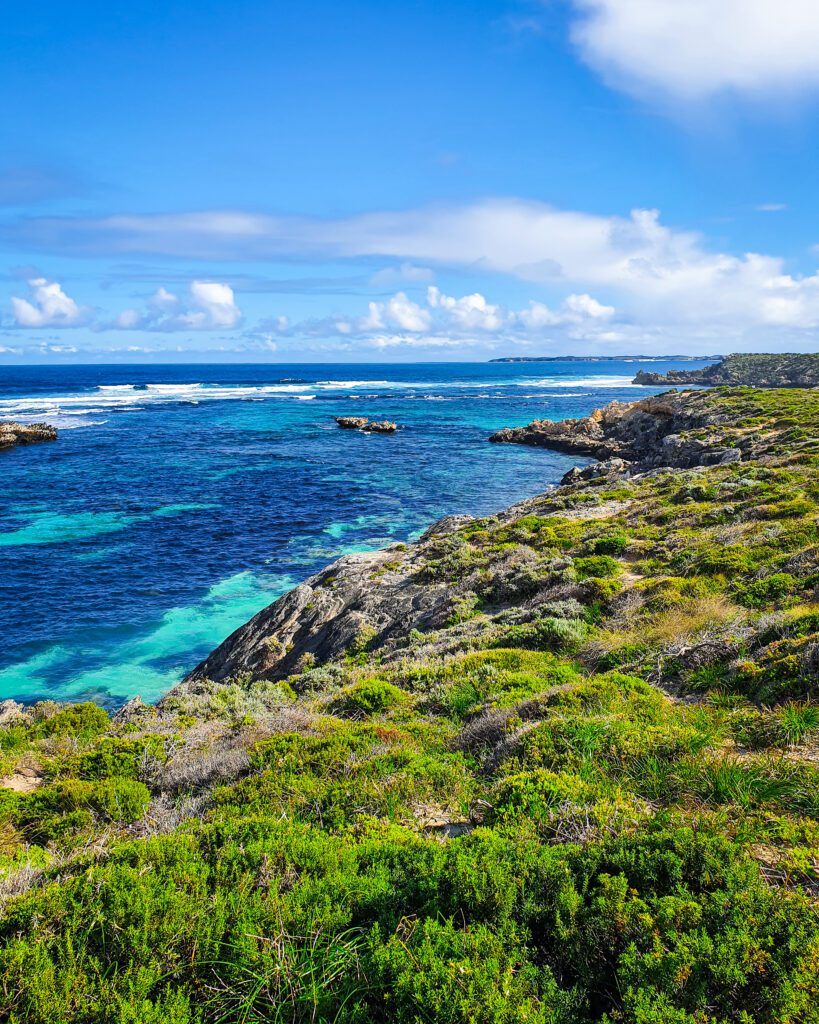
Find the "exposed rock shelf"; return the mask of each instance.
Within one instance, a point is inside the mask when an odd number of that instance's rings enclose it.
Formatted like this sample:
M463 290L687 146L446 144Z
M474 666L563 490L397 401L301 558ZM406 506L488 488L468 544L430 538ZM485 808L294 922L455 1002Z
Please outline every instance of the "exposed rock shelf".
M819 386L819 354L784 354L733 354L726 357L721 362L695 370L672 370L665 374L641 370L633 380L634 384L650 386L676 385L735 386L746 386L762 388L806 388Z
M24 424L8 421L0 422L0 449L5 449L20 445L56 440L58 435L57 429L47 423Z
M568 453L594 457L599 460L623 460L622 468L630 467L642 471L663 466L683 468L727 463L742 460L742 447L737 445L726 446L724 429L713 432L708 428L721 427L725 421L724 413L716 411L695 392L672 392L631 403L613 402L584 418L560 421L540 420L520 428L505 428L490 437L492 442L524 444Z

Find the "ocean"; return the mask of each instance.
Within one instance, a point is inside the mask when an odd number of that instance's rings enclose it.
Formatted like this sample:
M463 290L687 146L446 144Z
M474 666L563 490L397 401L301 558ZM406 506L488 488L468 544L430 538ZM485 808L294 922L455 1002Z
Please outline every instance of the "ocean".
M205 365L0 367L0 420L47 421L60 428L59 441L0 452L0 699L91 700L113 708L136 694L154 702L233 630L288 589L337 556L416 538L433 520L452 513L489 514L555 484L577 459L548 451L487 443L488 435L503 426L580 416L613 399L632 400L652 391L629 384L641 360L537 363L369 365ZM366 435L337 428L332 417L345 414L396 420L402 428L393 436ZM705 363L656 360L650 369L694 368Z

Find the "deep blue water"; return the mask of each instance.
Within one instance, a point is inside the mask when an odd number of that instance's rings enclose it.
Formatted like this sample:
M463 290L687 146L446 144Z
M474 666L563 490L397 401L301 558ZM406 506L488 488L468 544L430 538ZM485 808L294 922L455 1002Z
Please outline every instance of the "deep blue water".
M0 452L0 699L93 699L113 706L136 694L155 700L229 633L299 580L339 555L413 537L442 514L488 514L553 484L576 460L540 450L490 444L486 437L501 426L582 415L612 399L630 400L648 391L628 385L638 367L634 361L531 364L295 365L0 367L0 419L47 420L61 428L58 442ZM403 428L393 436L369 436L338 429L331 418L344 413L396 420ZM700 365L665 360L651 368Z

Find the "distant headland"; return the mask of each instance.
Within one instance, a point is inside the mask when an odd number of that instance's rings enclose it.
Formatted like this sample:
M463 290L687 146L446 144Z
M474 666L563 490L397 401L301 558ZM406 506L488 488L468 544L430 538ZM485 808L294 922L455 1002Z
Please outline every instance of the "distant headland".
M640 371L634 379L633 384L652 386L674 385L747 386L762 388L802 388L819 387L819 354L778 353L774 354L740 354L728 355L715 364L694 370L672 370L664 374Z
M620 362L624 361L639 362L720 360L725 358L721 355L684 355L680 354L656 356L648 356L643 354L635 355L554 356L517 356L501 357L487 360L491 363L550 362Z

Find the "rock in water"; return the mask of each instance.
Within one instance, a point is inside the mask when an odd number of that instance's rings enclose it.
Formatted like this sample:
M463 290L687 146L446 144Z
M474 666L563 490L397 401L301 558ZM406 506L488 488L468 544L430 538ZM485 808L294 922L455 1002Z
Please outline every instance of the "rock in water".
M10 448L15 446L39 442L56 440L58 435L57 429L47 423L23 424L8 421L0 423L0 449Z
M361 430L369 423L368 418L364 417L334 417L336 423L343 429L354 429Z
M380 433L391 433L397 431L397 424L390 421L379 421L365 424L361 429L365 432Z
M391 433L397 431L397 424L393 422L389 421L370 422L367 417L334 417L337 424L343 429L353 429L365 432L376 433Z

